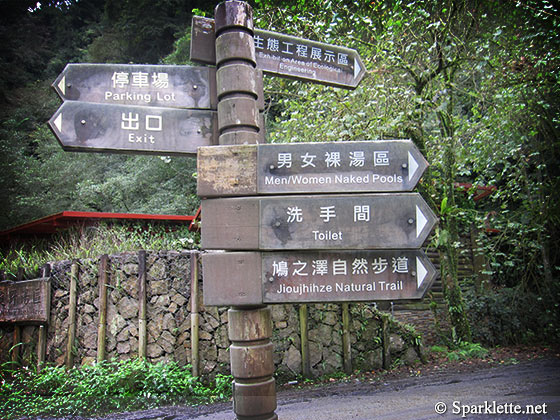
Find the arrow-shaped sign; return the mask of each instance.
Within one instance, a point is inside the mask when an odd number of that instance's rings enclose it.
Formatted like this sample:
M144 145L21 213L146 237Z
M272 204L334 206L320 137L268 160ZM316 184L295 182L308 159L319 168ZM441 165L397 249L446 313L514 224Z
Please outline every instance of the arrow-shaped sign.
M429 269L433 270L433 267L427 258L422 259L418 255L416 258L416 268L417 288L419 289L421 288L429 273Z
M313 251L208 253L203 256L204 274L204 305L275 304L287 303L373 301L411 299L420 299L429 290L436 276L436 270L422 250L401 250L353 251Z
M207 199L202 201L202 214L204 226L202 230L202 244L205 249L249 249L272 250L329 249L383 249L420 248L438 219L418 193L397 193L390 194L317 195L307 196L285 196L258 198Z
M340 46L322 43L289 35L274 32L255 29L254 34L255 51L257 67L267 74L291 78L350 89L356 88L366 73L365 66L356 50ZM194 16L192 23L192 30L190 60L207 64L215 64L216 60L215 51L215 32L213 19Z
M207 147L200 149L198 157L198 194L205 197L221 196L304 193L349 192L377 192L412 191L429 165L411 140L388 140L384 141L330 142ZM232 156L242 156L243 158L234 160ZM230 182L243 179L243 182Z
M198 147L211 145L216 137L216 111L211 111L150 107L115 105L65 101L49 121L49 125L64 149L68 151L111 152L131 153L135 154L190 155L196 154Z
M208 67L200 67L169 65L137 65L115 64L76 64L72 63L67 65L63 71L53 83L53 88L63 100L70 100L99 103L166 107L196 109L216 109L217 104L215 80L215 69Z

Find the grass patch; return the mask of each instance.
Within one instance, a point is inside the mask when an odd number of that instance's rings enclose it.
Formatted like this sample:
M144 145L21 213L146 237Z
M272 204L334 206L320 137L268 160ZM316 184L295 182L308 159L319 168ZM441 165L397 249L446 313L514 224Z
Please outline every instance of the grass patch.
M191 375L190 366L180 367L174 362L151 364L137 359L125 361L107 361L93 365L67 370L63 367L47 366L38 373L34 369L22 368L13 370L4 368L0 372L0 412L6 420L21 418L23 412L26 416L49 415L77 415L100 414L109 412L148 409L164 405L209 403L229 399L231 395L231 375L218 375L213 383L206 385Z
M4 271L8 276L15 277L19 267L25 268L28 272L36 273L46 262L77 259L95 259L104 254L115 254L129 251L146 250L156 251L163 250L199 249L200 234L189 231L187 226L176 227L172 230L164 225L155 225L133 222L123 222L118 224L107 222L100 222L96 225L74 227L60 232L47 239L36 239L15 244L10 248L0 250L0 270Z

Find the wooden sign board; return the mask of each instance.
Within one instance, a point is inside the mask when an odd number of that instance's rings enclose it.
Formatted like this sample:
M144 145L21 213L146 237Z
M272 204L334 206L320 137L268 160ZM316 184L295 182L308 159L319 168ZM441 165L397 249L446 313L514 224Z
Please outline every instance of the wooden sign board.
M208 199L202 201L202 248L209 249L252 250L347 249L383 249L420 248L438 219L418 193L396 193L391 194L369 194L292 196Z
M115 64L68 64L53 84L53 88L62 99L86 102L116 104L198 109L216 109L217 105L216 82L215 68L172 65L137 65Z
M199 149L198 160L198 194L203 197L280 194L365 192L389 192L412 191L429 165L411 140L387 140L381 141L332 142L272 144L206 147Z
M366 69L357 51L349 48L323 43L279 33L255 29L254 34L255 51L257 67L266 74L291 78L333 86L354 89L365 76ZM192 21L191 46L190 57L192 61L208 64L215 64L216 60L215 51L215 32L213 19L195 16Z
M430 288L436 276L436 270L422 250L401 250L361 251L347 251L257 252L221 253L208 253L203 256L205 278L204 291L204 304L211 306L233 305L338 302L374 301L409 299L421 299Z
M37 279L17 282L0 282L0 322L25 323L48 323L50 314L50 282L49 278L41 278Z
M208 110L194 110L141 106L132 106L90 103L66 100L49 121L49 125L65 151L101 152L172 155L195 155L198 147L213 145L217 138L216 112Z

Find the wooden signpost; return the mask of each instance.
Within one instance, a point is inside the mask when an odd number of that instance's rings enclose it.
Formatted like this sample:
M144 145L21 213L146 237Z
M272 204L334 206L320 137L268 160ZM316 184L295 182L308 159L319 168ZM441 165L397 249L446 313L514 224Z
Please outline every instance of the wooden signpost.
M175 155L195 155L198 147L211 145L217 136L216 112L209 110L196 110L127 105L106 104L72 101L65 101L49 121L51 128L64 150L69 151Z
M411 140L391 140L389 141L378 141L278 144L269 144L205 147L200 149L198 155L198 194L205 197L217 197L246 195L318 193L379 192L412 191L429 165Z
M428 165L411 141L397 141L261 145L246 145L255 139L254 105L249 96L258 97L261 93L253 91L253 65L267 74L353 89L365 75L365 68L356 51L281 34L253 29L250 7L245 2L231 1L219 5L215 12L216 20L194 17L191 46L191 60L217 65L218 114L220 134L219 147L200 147L198 155L198 193L202 198L202 247L207 250L229 250L244 252L208 252L203 255L205 305L229 306L229 328L231 367L234 378L234 411L239 419L275 420L276 399L274 385L270 310L264 305L281 303L342 302L421 298L433 283L436 271L420 248L436 222L436 217L417 193L410 193Z
M365 74L365 67L357 51L345 47L328 44L284 34L254 28L254 47L257 66L266 74L314 82L331 86L353 89L358 86ZM192 61L214 65L216 61L214 46L218 49L232 47L229 45L223 46L216 42L215 33L215 23L213 19L195 16L192 23L191 44L190 57Z
M4 282L0 282L0 322L21 323L48 323L50 311L50 278L40 278L38 279L14 282L8 281Z
M243 252L207 253L204 258L204 301L206 305L215 306L231 305L232 298L240 305L257 305L266 304L344 302L395 300L404 299L420 299L431 286L436 274L435 269L423 251L419 250L384 250L378 251L366 250L330 251L316 250L318 251Z
M67 65L52 85L62 100L125 105L134 105L197 109L216 109L217 99L215 80L215 69L208 67L201 67L170 65L137 65L115 64L80 64L72 63Z
M198 193L202 198L202 242L205 249L244 251L240 252L209 252L203 255L205 305L231 305L228 315L234 411L238 419L277 420L271 316L267 303L343 302L421 298L431 285L437 272L420 248L436 222L436 217L419 195L411 192L429 164L410 140L262 145L264 134L262 113L264 107L262 73L350 89L356 88L367 72L356 50L253 28L252 9L246 2L232 0L217 5L214 19L193 17L190 60L215 65L217 69L169 66L69 64L52 85L64 103L48 123L65 150L190 155L198 153ZM0 300L11 294L0 287ZM35 292L26 292L34 303Z
M385 194L318 195L208 199L202 202L203 227L202 232L202 245L203 249L256 250L339 249L412 249L421 247L438 219L418 193Z

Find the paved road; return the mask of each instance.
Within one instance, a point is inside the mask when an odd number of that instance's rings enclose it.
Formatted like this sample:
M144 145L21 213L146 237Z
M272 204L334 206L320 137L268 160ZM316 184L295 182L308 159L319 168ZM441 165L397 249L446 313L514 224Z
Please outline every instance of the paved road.
M392 380L385 383L360 382L335 384L319 388L279 392L277 413L280 420L383 420L466 419L560 420L560 359L548 358L524 362L516 365L502 366L466 373L439 373L426 376ZM105 420L233 420L234 416L230 404L221 404L216 406L197 409L177 407L140 413L112 416ZM539 405L535 408L543 414L510 414L519 404L519 409L524 410L528 404ZM444 403L448 410L441 415L435 413L436 403L441 410ZM492 410L497 414L500 409L503 414L491 415Z

